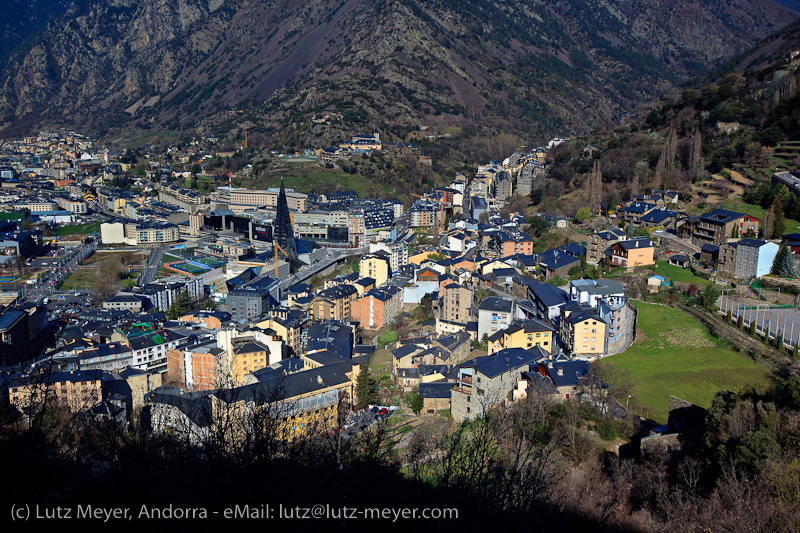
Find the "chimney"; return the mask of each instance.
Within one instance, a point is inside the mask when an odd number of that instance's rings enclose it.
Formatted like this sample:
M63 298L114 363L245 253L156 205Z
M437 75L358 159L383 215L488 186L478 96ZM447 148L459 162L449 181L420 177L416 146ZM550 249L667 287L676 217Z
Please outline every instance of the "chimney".
M557 372L559 376L563 376L563 368L559 368Z
M548 368L552 369L553 367L553 361L552 359L548 361Z
M505 365L508 366L509 366L510 363L509 358L506 358L505 361Z
M323 380L321 376L319 375L317 375L317 381L319 385L323 385Z

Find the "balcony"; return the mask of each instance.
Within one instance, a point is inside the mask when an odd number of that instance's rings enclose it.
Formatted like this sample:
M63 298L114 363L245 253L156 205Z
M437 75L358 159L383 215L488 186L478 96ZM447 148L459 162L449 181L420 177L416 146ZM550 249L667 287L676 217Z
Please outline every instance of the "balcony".
M453 388L454 391L460 392L468 395L472 393L472 376L463 376L456 382Z

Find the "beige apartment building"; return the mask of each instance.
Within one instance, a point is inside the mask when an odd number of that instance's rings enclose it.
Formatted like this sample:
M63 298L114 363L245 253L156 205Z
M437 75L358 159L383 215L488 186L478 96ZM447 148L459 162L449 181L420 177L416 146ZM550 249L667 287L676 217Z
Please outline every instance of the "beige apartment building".
M231 191L229 208L236 213L249 209L260 207L272 208L276 208L279 194L279 189L272 190L245 190ZM305 211L307 195L305 194L286 191L286 196L287 204L290 210L297 211Z

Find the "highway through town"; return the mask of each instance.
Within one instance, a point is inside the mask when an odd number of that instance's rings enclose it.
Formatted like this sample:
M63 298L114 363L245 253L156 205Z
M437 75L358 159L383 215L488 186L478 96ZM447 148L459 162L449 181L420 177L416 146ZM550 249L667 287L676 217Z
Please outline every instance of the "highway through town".
M95 239L91 244L84 244L71 250L66 257L59 258L59 263L44 276L33 285L27 286L23 289L20 295L20 302L27 300L36 301L53 294L66 277L84 260L96 250L100 244L99 239Z
M139 277L137 284L140 287L152 282L155 280L162 263L162 260L165 248L161 246L152 250L147 263L143 271Z
M295 284L303 282L317 274L324 271L332 265L346 258L354 255L358 256L363 255L367 250L366 246L358 248L345 248L341 249L329 248L324 260L308 265L303 266L296 272L287 278L281 281L280 286L281 290L283 291Z

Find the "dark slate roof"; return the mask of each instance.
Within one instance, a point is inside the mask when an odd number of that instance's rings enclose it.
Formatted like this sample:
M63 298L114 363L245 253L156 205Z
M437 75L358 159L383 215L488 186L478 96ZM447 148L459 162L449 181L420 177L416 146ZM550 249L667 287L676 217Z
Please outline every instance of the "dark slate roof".
M617 240L626 238L627 234L623 230L614 228L615 229L610 229L597 232L597 235L606 240Z
M546 307L552 307L554 306L563 305L568 299L567 293L564 291L547 283L541 282L537 282L534 284L530 284L529 287L533 293L537 300L541 301Z
M489 377L494 378L508 371L531 366L529 365L539 360L548 356L540 347L537 346L529 350L519 348L509 348L501 350L494 354L476 358L459 366L463 367L471 367Z
M702 251L714 254L719 252L719 246L708 243L701 245L701 248Z
M678 213L674 211L658 209L644 215L639 219L641 223L642 222L657 224L663 223L666 220L675 216Z
M574 242L570 242L560 247L560 248L571 255L578 258L586 256L586 249L585 247Z
M422 347L415 344L406 344L392 351L393 356L399 359L406 356L419 352L423 351Z
M766 241L759 239L746 238L738 241L738 246L744 246L758 248L766 244Z
M577 308L576 310L572 311L569 317L569 321L573 324L577 324L586 320L595 320L599 322L606 323L599 315L594 312L591 312L581 308Z
M461 331L445 336L435 339L440 345L449 351L453 351L455 349L459 346L470 340L470 336L468 332Z
M511 312L513 308L513 301L504 299L499 297L491 297L483 300L480 305L478 309L483 310L501 312Z
M516 257L518 261L527 267L531 267L536 265L536 259L535 255L517 254L516 253Z
M741 213L720 209L716 209L708 213L700 215L701 220L717 224L726 224L746 215Z
M307 293L311 291L311 285L306 283L297 283L287 288L287 294L296 294L305 292Z
M357 293L357 290L351 285L337 285L324 290L317 293L317 297L334 299L334 300L343 298Z
M258 403L292 398L318 391L324 391L330 387L347 383L350 379L346 374L352 371L353 365L366 363L368 359L365 355L353 359L332 364L291 374L278 376L271 380L267 379L256 384L219 391L218 395L222 400L237 402L243 400L249 400Z
M322 350L327 350L342 358L349 358L352 353L352 329L348 326L344 324L331 321L310 326L307 331L308 339L306 347L307 351Z
M538 255L540 265L542 265L551 270L556 270L566 266L574 264L579 262L579 259L563 251L556 249L549 249Z
M419 385L419 394L424 398L428 398L432 399L439 398L451 398L451 391L454 383L445 381L443 382L421 383Z
M553 368L547 367L547 372L557 387L568 386L576 386L582 376L588 375L590 365L588 361L578 360L569 360L571 361L553 362ZM563 375L558 375L559 368L562 370Z
M132 350L139 350L150 347L185 338L185 336L169 330L164 330L162 331L157 331L134 337L129 337L128 341Z
M625 250L628 250L640 248L648 248L654 246L653 242L647 237L640 237L632 239L617 242L614 246L619 246Z
M656 205L645 202L634 202L629 205L623 207L618 210L622 212L639 213L643 213L650 209L656 207Z
M257 341L249 341L239 345L234 346L233 350L234 354L243 354L261 352L265 352L269 354L271 352L269 348L261 343Z

